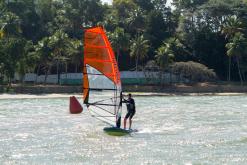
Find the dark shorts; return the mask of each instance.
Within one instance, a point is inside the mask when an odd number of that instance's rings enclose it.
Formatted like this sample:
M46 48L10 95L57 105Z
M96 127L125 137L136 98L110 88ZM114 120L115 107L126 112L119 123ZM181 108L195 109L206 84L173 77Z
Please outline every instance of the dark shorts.
M129 110L125 117L125 119L129 118L132 119L135 114L135 110Z

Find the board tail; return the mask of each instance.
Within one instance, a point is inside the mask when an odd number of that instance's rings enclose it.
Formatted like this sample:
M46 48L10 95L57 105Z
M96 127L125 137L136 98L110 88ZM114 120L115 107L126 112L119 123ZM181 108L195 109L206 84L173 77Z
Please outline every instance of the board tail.
M82 106L81 105L78 100L77 100L75 96L71 96L70 99L70 113L73 114L77 114L82 112L83 110Z

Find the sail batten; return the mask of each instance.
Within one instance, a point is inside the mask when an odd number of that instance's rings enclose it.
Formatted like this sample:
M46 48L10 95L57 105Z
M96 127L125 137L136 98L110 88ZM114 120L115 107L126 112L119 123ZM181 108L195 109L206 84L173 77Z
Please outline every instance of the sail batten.
M82 88L84 89L88 89L93 91L94 90L99 91L100 90L104 90L109 91L107 90L112 91L116 91L118 89L112 88L113 89L109 88Z
M102 60L90 59L86 59L86 63L90 61L94 62L105 63L112 63L112 61L108 60Z

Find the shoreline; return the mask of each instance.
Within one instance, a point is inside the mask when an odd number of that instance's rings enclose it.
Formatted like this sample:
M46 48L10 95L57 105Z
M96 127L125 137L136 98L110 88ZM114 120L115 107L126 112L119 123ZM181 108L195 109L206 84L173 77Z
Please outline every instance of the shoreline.
M247 86L242 86L234 84L201 83L191 85L183 84L176 84L160 86L144 85L122 85L123 93L128 94L126 93L131 93L136 96L230 96L243 95L247 95ZM25 84L27 85L14 84L11 88L9 92L5 92L6 90L6 86L0 86L0 99L11 98L66 98L72 95L74 95L78 97L82 97L82 86L72 86L50 85L35 85Z
M162 97L181 96L244 96L246 95L247 97L247 93L154 93L136 92L131 92L134 97ZM71 93L65 94L9 94L3 93L5 94L0 94L0 100L9 99L38 99L57 98L69 98L70 96L74 96L77 98L81 98L83 97L82 94L69 94ZM125 94L129 93L127 92L123 93Z

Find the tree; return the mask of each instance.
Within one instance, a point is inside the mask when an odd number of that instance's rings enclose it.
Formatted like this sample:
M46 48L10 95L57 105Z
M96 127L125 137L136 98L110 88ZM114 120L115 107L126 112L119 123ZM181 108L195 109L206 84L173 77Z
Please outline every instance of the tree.
M1 40L4 36L4 32L3 29L0 29L0 38Z
M170 37L168 31L168 26L167 26L162 13L158 11L154 10L153 10L149 12L146 17L146 27L145 31L147 35L148 39L150 41L151 49L152 47L154 52L162 43L164 39ZM175 27L174 28L175 30Z
M82 43L80 40L74 39L70 41L71 43L71 44L68 48L66 52L67 52L67 55L71 62L75 67L75 68L74 72L77 73L78 71L78 67L81 63L83 58L82 55L83 53L82 52L83 48ZM66 74L67 72L67 62L66 64Z
M21 83L23 82L23 78L26 72L27 73L33 73L35 70L37 61L39 57L37 55L34 51L34 46L32 42L33 41L25 41L25 46L23 48L23 52L21 57L17 62L17 67L16 65L17 70L16 70L20 76Z
M40 70L42 66L45 72L45 78L44 83L46 83L47 76L50 71L52 64L52 59L53 61L52 55L52 51L48 45L49 43L49 39L48 37L44 37L43 39L39 41L37 45L34 46L35 51L35 55L36 53L38 57L37 64L37 75L38 77ZM37 83L37 78L36 81Z
M20 25L20 18L18 16L11 12L5 12L1 17L0 15L1 35L2 37L7 37L5 38L16 36L20 36L22 32Z
M163 82L163 71L173 62L174 56L174 52L172 51L169 43L164 42L163 45L158 48L155 53L157 54L155 56L156 62L159 66L161 71L160 78L161 76L161 82ZM170 77L171 79L171 75L170 73Z
M7 76L8 80L8 85L11 86L11 81L13 77L14 79L14 74L16 73L17 69L17 65L19 61L23 56L24 52L24 48L26 43L26 41L20 38L10 37L6 39L1 39L0 42L1 54L0 52L1 57L2 67L2 69L5 75Z
M138 64L139 60L143 60L147 55L148 50L149 46L149 41L145 39L143 35L139 36L136 36L132 41L131 39L130 55L130 56L135 58L136 62L136 71L138 71Z
M21 37L22 32L20 24L21 20L20 19L17 15L13 13L8 11L4 11L2 15L0 17L0 26L1 32L0 43L2 60L3 62L1 68L2 68L2 72L7 76L8 80L8 85L11 86L11 81L13 77L14 79L14 75L18 70L18 64L19 62L22 58L24 54L24 48L26 43L25 39Z
M203 4L208 1L210 0L192 0L194 1L188 0L173 0L173 5L175 5L176 9L184 11L187 10L193 11L196 10L197 7Z
M61 30L57 30L53 35L49 37L49 41L48 46L51 50L52 51L53 61L55 61L57 66L57 70L58 84L60 81L60 64L62 61L66 61L68 57L67 54L68 53L69 53L70 48L73 47L71 40L66 33L65 33Z
M226 39L232 39L237 32L239 32L243 31L242 24L242 23L237 17L233 16L229 17L224 25L223 29L222 30L222 34L224 34ZM229 61L228 66L228 81L232 80L231 79L231 56L228 56Z
M191 61L187 61L189 62L177 62L172 65L172 72L177 75L179 75L179 79L182 77L187 79L193 82L213 81L217 80L217 76L213 70L208 68L208 67L200 63L195 62Z
M237 32L231 40L230 42L226 44L227 51L227 55L231 57L233 57L234 56L236 60L238 68L238 72L241 83L241 85L243 84L243 80L241 71L240 66L240 60L243 55L245 55L245 54L247 50L247 39L243 36L245 35L239 32Z
M139 33L144 31L146 22L145 21L145 16L146 18L144 11L139 7L137 7L137 8L129 12L129 15L127 19L126 18L126 22L128 26L127 26L130 32L133 33Z
M235 33L239 32L243 32L243 28L244 30L242 22L235 16L232 16L228 18L224 24L222 31L222 35L223 33L227 39L228 39L232 38L235 34Z
M136 9L137 6L136 5L133 1L134 0L113 0L113 8L115 8L120 21L120 22L124 22L125 18L128 18L131 11L134 11L132 10Z
M123 51L128 49L129 41L130 37L129 34L125 33L123 28L117 27L113 33L110 33L109 37L114 50L117 52L117 61L119 62L120 51L123 50Z
M40 18L37 13L37 11L35 5L35 1L33 0L20 0L16 1L9 1L7 5L6 5L9 12L11 12L18 16L20 20L20 25L22 32L22 36L27 40L31 40L35 42L38 40L40 36L39 35L41 27Z
M134 0L134 1L137 5L138 6L142 9L146 11L150 11L154 9L154 5L152 1L148 0Z
M162 70L163 70L169 66L169 64L173 62L174 54L172 50L171 51L169 43L165 43L164 41L163 45L158 48L155 53L157 54L155 56L157 64L159 65Z
M228 80L234 79L238 79L239 71L247 70L247 56L243 53L240 55L230 55L226 56L227 52L226 43L236 43L236 33L241 32L246 39L247 37L247 0L173 0L174 10L166 6L166 0L113 0L113 4L102 4L101 0L0 0L0 73L11 80L14 71L21 74L35 70L38 74L43 69L43 73L55 72L55 63L57 67L58 77L60 69L64 69L64 65L59 65L62 63L68 64L68 70L77 72L82 56L82 45L83 27L87 27L103 25L108 33L119 62L119 68L124 69L130 69L134 64L137 70L140 61L145 62L159 58L164 60L168 56L157 55L164 52L171 51L174 56L173 61L195 61L203 64L214 70L220 78L224 79L228 77ZM239 58L239 67L233 67L237 57ZM139 40L141 37L148 42L143 46ZM135 64L129 61L134 57ZM125 54L123 59L120 54Z

